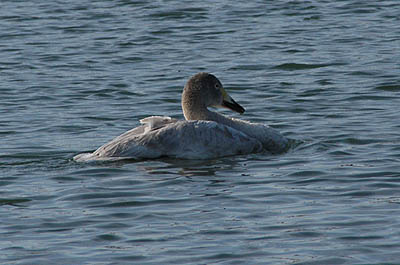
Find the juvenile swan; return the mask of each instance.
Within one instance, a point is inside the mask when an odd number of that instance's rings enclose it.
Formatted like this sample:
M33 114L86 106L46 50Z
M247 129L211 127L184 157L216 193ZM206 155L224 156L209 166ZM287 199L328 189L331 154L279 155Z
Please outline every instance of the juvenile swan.
M136 159L143 159L163 157L169 157L189 159L206 159L239 154L246 154L258 152L265 150L274 153L281 153L288 149L288 139L283 136L275 130L263 124L250 122L228 117L218 113L208 110L208 107L224 107L240 113L244 113L244 108L234 101L227 93L220 82L214 75L207 73L198 73L190 78L184 88L181 101L183 113L186 120L178 120L164 116L152 116L140 120L142 125L128 131L102 146L92 153L85 153L75 156L73 160L80 161L103 160Z

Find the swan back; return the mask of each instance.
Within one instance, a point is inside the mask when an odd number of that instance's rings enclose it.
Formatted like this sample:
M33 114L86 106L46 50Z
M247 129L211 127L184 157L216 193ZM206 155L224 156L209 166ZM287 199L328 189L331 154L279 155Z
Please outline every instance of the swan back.
M163 156L191 159L205 159L240 154L246 154L259 152L264 148L258 140L230 127L211 121L176 121L174 122L165 122L159 127L149 128L145 128L139 132L138 130L131 130L102 146L92 154L96 157L105 157L134 158L138 159L143 158L155 158ZM163 117L149 117L148 123L151 119L160 121ZM149 126L147 122L145 126Z
M264 124L258 123L254 123L244 120L237 119L225 116L216 112L211 112L212 117L210 118L218 123L223 124L230 127L242 132L248 136L256 139L262 143L264 149L272 153L282 153L288 150L289 146L289 140L274 129Z

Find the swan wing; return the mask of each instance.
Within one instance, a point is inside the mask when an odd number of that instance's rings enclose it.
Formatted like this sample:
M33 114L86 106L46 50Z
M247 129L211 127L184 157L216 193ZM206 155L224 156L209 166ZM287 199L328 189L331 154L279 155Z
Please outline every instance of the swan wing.
M119 136L110 142L100 147L90 157L81 157L87 160L110 160L131 158L135 159L156 158L165 156L170 157L190 159L204 159L241 154L247 154L262 151L262 144L257 139L252 138L241 132L228 126L211 121L180 121L158 117L153 119L143 120L142 125L127 132Z
M141 125L130 130L126 132L115 138L111 141L98 148L95 152L91 153L84 153L76 155L73 159L79 162L83 162L95 160L115 160L122 159L117 157L125 153L129 150L133 148L136 142L140 137L147 133L151 131L162 127L167 124L172 123L177 121L177 120L167 116L151 116L140 120ZM145 152L142 146L138 145L136 152L140 153ZM133 156L127 156L132 158ZM135 152L132 152L133 155Z
M223 123L228 125L242 132L250 137L258 140L263 144L264 150L268 151L272 153L282 153L287 151L290 145L289 139L284 136L274 129L265 124L248 122L248 121L231 118L226 118L220 115L219 120Z
M149 145L155 147L165 155L170 157L194 159L206 159L241 154L248 154L262 151L262 144L257 139L252 138L241 132L228 126L211 121L202 121L181 121L167 126L159 131L154 131L153 135L146 136Z

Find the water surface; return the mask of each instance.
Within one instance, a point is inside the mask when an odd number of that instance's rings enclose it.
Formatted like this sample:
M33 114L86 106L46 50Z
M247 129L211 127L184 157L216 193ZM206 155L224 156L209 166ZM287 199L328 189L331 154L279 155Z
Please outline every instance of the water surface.
M399 211L400 207L400 123L398 107L400 103L400 3L396 1L296 1L231 3L224 1L99 1L89 2L2 1L0 12L0 216L0 260L2 264L343 264L397 264L399 259L400 235ZM92 150L138 124L138 120L150 115L166 115L181 119L180 95L187 78L201 70L217 75L234 99L248 110L242 116L226 111L222 113L272 126L288 137L304 142L284 155L256 154L201 161L189 161L168 159L122 163L78 164L70 159L78 153Z

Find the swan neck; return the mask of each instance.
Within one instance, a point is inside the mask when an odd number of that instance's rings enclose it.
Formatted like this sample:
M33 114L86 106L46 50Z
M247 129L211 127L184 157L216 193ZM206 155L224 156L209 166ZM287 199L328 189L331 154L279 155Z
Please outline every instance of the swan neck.
M209 111L206 106L202 99L202 97L198 95L199 91L188 91L185 89L182 95L182 102L181 100L182 109L184 116L186 120L209 120Z

